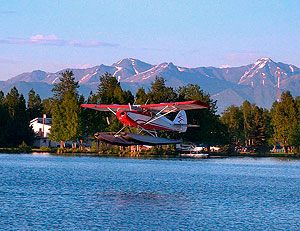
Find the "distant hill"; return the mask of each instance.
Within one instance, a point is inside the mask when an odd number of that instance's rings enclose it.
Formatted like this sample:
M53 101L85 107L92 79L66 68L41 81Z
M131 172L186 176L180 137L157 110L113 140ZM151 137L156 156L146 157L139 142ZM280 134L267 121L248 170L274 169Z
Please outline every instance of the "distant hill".
M187 68L174 65L172 62L155 65L146 63L136 59L129 58L125 58L109 66L101 64L102 65L84 69L71 69L80 85L79 91L86 96L92 91L95 92L99 82L99 77L106 72L110 73L116 77L124 88L132 90L134 94L139 87L149 88L156 76L162 77L166 79L166 84L173 87L177 87L191 83L200 85L200 87L211 94L214 99L218 100L219 113L232 104L240 105L245 99L255 103L260 106L270 108L272 104L276 99L277 91L277 68L280 68L281 81L280 85L281 91L286 90L290 90L294 96L300 95L300 69L294 65L286 64L279 62L275 62L268 58L262 58L257 60L254 64L238 67L219 68L215 67L207 67ZM43 98L51 96L53 84L59 81L59 75L63 70L53 73L46 72L39 70L32 71L34 72L23 73L8 80L0 82L0 89L6 93L15 85L19 90L26 97L30 89L33 88Z

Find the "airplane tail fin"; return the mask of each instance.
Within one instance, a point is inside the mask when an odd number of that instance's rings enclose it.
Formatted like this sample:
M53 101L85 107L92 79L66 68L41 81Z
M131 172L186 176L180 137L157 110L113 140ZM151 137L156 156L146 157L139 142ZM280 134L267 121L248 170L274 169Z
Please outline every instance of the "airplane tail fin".
M183 110L181 110L177 115L173 121L174 125L178 127L179 128L179 132L186 132L187 128L190 127L199 127L199 125L197 125L187 124L187 119L186 112Z
M180 132L186 132L187 128L187 119L186 112L184 110L180 110L179 113L178 113L173 121L174 124L178 126L180 126Z

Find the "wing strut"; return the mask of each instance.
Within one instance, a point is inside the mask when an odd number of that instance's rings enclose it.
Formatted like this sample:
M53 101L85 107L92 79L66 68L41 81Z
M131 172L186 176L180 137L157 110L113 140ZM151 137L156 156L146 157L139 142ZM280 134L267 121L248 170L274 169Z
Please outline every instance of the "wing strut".
M129 126L127 125L126 125L122 127L118 132L113 135L116 136L122 131Z
M106 108L113 113L115 116L116 114L113 110L108 107Z

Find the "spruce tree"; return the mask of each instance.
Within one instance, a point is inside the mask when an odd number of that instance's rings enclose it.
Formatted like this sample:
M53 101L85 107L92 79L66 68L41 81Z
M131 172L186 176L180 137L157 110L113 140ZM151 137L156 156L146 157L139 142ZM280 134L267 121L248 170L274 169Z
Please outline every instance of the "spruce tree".
M297 106L297 104L289 91L287 91L282 93L281 97L281 101L276 105L275 111L272 118L272 123L274 130L274 139L276 142L280 142L286 152L287 152L287 148L293 144L291 143L289 139L291 131L292 131L293 127L296 127L299 122L299 109Z
M6 134L6 144L10 146L16 146L20 145L24 141L28 145L32 144L34 136L32 129L29 126L29 117L27 113L25 99L23 95L19 93L16 87L13 87L10 92L6 96L4 101L4 105L8 113L8 117L7 124L8 129L5 130Z
M141 105L147 103L148 99L148 97L146 93L144 88L139 88L137 92L135 97L136 103L137 105Z
M43 114L46 114L48 118L49 117L52 117L52 107L54 102L54 98L50 98L52 97L44 99L42 101Z
M61 77L59 79L59 83L55 84L54 83L54 87L52 90L54 93L54 98L61 101L63 100L66 94L69 90L78 92L77 91L77 87L78 89L79 85L78 81L75 81L75 78L73 72L69 70L64 71L66 72L60 73Z
M216 101L212 100L209 94L205 92L201 89L199 85L189 84L187 86L179 87L177 91L178 91L178 100L181 101L199 100L209 105L211 107L206 109L196 110L192 110L186 111L188 120L188 123L193 124L199 125L199 128L191 128L183 135L185 139L190 141L197 142L201 142L209 146L212 145L229 143L226 126L220 121L219 115L216 114L217 108Z
M27 110L28 110L30 120L31 119L33 119L37 117L41 117L43 114L43 109L40 96L38 95L40 94L35 94L35 91L32 89L31 89L28 94Z
M52 111L52 124L50 138L51 139L61 143L62 149L65 145L64 141L76 142L81 135L83 131L82 124L82 112L81 108L79 104L79 98L77 90L78 84L73 76L73 72L68 70L61 74L60 82L53 87L52 91L55 92L51 113Z
M243 113L240 107L238 107L233 105L227 108L226 108L222 114L221 121L226 125L228 129L228 133L230 137L230 140L234 146L243 146L244 144L245 139L244 134L244 127Z
M157 103L172 102L176 101L177 97L177 95L175 91L172 87L167 87L165 83L166 81L164 78L156 76L155 79L155 81L151 83L151 87L148 92L149 103Z
M9 125L11 124L9 114L7 108L7 107L4 103L5 97L3 91L0 91L0 129L0 147L4 147L8 145L8 138L7 136L9 132L10 134Z

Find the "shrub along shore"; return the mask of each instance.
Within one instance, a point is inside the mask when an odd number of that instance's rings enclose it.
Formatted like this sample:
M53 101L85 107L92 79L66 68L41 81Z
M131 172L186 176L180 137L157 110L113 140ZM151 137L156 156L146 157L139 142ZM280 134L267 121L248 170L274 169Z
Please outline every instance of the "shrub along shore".
M96 151L95 149L89 150L84 150L77 148L76 149L72 148L63 149L44 147L40 148L22 147L17 148L0 148L0 153L11 154L30 154L47 153L52 155L71 156L88 156L111 157L140 157L163 158L176 158L180 157L181 152L174 150L160 149L154 148L147 150L135 151L131 151L128 149L121 150L117 148L114 148L106 150ZM300 158L300 155L297 153L269 152L262 153L254 152L229 152L223 151L225 152L204 152L209 154L208 158L233 157L251 157L256 158L267 157L290 158ZM194 158L192 157L183 157L186 158Z

